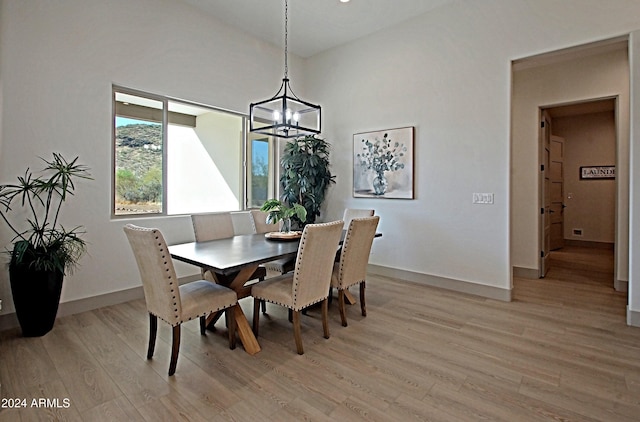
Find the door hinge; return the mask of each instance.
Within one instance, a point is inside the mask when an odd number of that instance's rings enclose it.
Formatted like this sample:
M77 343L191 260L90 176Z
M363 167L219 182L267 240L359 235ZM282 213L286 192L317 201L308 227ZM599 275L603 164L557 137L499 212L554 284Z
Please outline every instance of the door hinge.
M541 172L544 172L545 168L543 163L541 166Z
M544 215L545 211L544 208L539 209L541 210L541 215Z
M543 121L541 121L541 128L544 128L545 126L545 122Z
M544 258L545 254L544 256L544 251L541 251L540 253L540 257L543 258Z

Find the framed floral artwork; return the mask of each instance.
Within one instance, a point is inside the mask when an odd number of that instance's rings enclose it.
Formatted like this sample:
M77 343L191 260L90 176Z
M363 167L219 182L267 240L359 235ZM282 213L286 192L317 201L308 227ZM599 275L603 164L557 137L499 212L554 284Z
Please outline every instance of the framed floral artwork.
M414 199L413 153L414 141L414 126L396 129L359 133L353 135L354 149L353 197L404 199Z

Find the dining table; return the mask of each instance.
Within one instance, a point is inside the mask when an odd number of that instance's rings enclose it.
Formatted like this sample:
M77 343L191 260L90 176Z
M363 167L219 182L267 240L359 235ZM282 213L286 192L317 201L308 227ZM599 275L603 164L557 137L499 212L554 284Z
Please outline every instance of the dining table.
M235 291L240 299L250 295L251 286L247 284L251 276L260 264L283 258L294 258L297 254L299 243L299 237L285 240L271 240L266 238L264 234L249 234L202 242L191 242L169 246L169 252L174 259L206 269L211 270L216 282ZM235 306L233 316L235 320L239 338L246 352L252 355L260 351L260 346L240 306Z
M173 259L206 269L211 270L216 282L235 291L239 299L250 296L251 292L251 284L247 284L253 274L260 264L284 258L291 259L296 257L298 250L300 236L281 238L270 238L269 233L237 235L232 237L200 242L192 242L170 245L169 252ZM260 346L244 313L240 306L235 306L233 313L239 338L246 352L253 355L261 351ZM207 321L208 325L217 318L219 314L210 316ZM355 303L355 298L348 294L347 303ZM341 245L347 231L343 231L340 243ZM376 233L375 237L380 237L381 233Z

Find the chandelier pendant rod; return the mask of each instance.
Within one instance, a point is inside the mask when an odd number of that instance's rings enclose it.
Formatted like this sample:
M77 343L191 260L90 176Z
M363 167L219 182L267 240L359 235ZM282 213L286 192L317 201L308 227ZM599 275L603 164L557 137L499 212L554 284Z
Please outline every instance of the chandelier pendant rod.
M284 60L284 75L280 88L274 96L270 99L250 104L249 120L250 124L250 131L285 138L316 134L320 133L321 123L321 107L300 99L293 91L290 86L290 81L288 77L288 0L285 0Z
M284 79L288 81L288 0L285 0L285 21L284 44Z

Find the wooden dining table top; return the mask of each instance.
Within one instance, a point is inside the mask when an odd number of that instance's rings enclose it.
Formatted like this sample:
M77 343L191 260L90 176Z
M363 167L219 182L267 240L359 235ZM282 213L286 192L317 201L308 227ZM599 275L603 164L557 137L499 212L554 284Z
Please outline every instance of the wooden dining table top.
M282 241L266 239L264 234L249 234L247 235L238 235L228 238L202 242L191 242L169 246L169 252L174 259L201 267L209 268L221 274L229 274L237 271L247 266L256 265L287 257L295 257L298 251L299 239Z
M298 251L299 239L289 240L267 239L264 234L249 234L245 235L237 235L233 237L201 242L191 242L169 246L169 252L174 259L197 266L209 268L221 274L228 274L233 273L247 266L257 265L282 258L295 257ZM344 230L339 244L342 244L346 231ZM381 233L377 232L375 237L382 237Z

